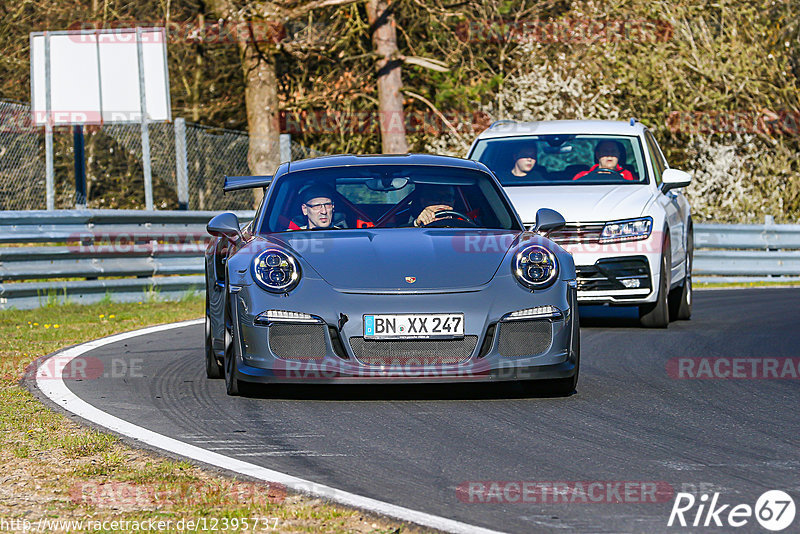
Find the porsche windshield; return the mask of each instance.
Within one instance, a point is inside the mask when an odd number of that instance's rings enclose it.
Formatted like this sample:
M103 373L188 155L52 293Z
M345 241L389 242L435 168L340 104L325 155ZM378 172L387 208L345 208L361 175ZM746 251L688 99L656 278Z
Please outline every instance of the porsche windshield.
M602 135L541 135L537 136L497 138L479 140L470 158L482 162L494 172L503 186L615 184L648 184L641 145L637 137Z
M290 173L273 182L260 231L266 233L307 230L419 227L434 228L479 228L509 230L523 230L515 214L491 176L483 171L453 167L417 165L363 165L304 170ZM430 215L419 219L425 208L429 208Z

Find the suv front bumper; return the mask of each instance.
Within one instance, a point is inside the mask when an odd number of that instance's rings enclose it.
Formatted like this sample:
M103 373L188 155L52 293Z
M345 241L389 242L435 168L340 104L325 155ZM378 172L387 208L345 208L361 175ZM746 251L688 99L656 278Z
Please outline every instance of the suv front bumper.
M572 254L575 263L578 287L578 304L638 305L655 302L657 297L656 290L661 273L661 245L652 235L649 239L625 243L603 244L567 244L562 246Z

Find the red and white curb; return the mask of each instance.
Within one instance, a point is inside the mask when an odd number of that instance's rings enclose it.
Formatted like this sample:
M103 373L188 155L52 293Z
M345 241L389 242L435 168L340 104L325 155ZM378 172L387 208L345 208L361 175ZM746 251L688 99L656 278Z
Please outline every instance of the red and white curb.
M151 327L115 335L78 345L53 354L59 358L59 364L55 374L45 365L38 367L36 378L36 387L53 402L65 410L105 428L114 433L131 438L152 447L202 463L214 466L263 481L282 484L288 489L423 526L454 533L477 534L498 534L499 531L490 530L351 493L229 457L152 431L106 413L76 396L65 384L62 373L71 360L100 347L128 339L172 329L201 324L205 321L200 319Z

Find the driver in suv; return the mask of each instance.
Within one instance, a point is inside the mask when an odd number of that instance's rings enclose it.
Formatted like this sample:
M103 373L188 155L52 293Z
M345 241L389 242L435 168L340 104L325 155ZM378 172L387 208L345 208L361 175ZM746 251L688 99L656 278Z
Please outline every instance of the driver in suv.
M578 173L572 179L577 180L591 173L608 173L615 172L621 175L626 180L636 180L630 170L625 169L620 165L620 161L626 161L624 148L619 142L612 140L605 140L598 143L595 149L594 154L596 164L589 169Z

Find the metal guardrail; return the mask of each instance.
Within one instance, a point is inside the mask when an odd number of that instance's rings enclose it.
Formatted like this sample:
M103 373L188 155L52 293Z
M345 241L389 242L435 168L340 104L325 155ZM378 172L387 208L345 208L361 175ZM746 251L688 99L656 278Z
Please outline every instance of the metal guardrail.
M136 301L156 297L174 299L193 291L203 291L203 253L210 239L204 226L218 211L192 211L81 210L77 211L0 211L0 309L37 307L66 300L83 303L99 301L109 294L117 301ZM695 226L694 276L697 281L783 280L786 275L800 282L800 225L733 225L699 224ZM237 213L242 221L252 219L254 211Z
M699 224L695 225L695 248L693 270L694 279L706 282L718 280L723 282L740 281L780 281L784 276L799 282L800 270L800 225L778 225L767 222L761 225L745 225Z
M218 212L204 211L70 210L66 211L16 211L0 212L0 245L0 266L0 310L12 308L27 309L65 301L87 303L99 301L109 294L116 301L138 301L155 298L175 299L196 291L202 291L204 286L203 254L211 237L206 233L205 224ZM254 211L237 213L242 221L253 218Z

